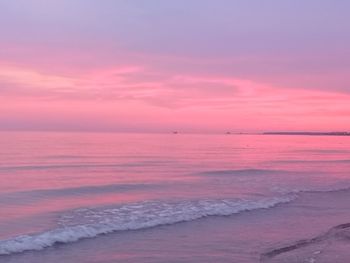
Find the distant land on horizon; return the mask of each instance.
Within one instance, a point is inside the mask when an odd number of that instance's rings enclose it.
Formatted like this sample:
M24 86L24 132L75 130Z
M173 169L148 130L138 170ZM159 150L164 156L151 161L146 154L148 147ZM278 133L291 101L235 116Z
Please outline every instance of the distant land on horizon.
M300 135L317 136L350 136L350 132L297 132L285 131L283 132L265 132L262 134L267 135Z

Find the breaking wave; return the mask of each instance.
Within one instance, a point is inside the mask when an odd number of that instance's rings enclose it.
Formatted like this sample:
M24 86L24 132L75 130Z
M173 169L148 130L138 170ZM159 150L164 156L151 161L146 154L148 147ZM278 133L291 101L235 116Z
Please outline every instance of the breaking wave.
M54 245L60 243L68 243L77 241L81 239L95 237L99 235L119 231L136 230L200 219L209 216L227 216L246 211L271 208L279 204L290 202L296 198L294 194L279 197L267 198L256 200L232 200L228 199L216 200L201 200L172 202L148 201L120 206L115 208L95 209L79 209L61 216L58 223L59 227L45 232L28 235L23 235L10 239L0 241L0 255L7 255L32 250L40 250Z

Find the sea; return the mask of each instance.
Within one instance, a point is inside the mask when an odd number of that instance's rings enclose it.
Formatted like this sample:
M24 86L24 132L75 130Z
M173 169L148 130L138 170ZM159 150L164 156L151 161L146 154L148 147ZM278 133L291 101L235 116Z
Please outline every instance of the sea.
M265 135L227 134L145 134L57 132L0 132L0 263L113 263L117 262L138 263L254 263L261 262L316 263L341 263L350 262L350 137L342 136Z

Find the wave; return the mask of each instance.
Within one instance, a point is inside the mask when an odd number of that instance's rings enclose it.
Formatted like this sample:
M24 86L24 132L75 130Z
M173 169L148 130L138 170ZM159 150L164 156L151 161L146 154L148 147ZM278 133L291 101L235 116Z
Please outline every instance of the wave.
M26 191L11 192L9 193L1 194L0 197L1 202L12 202L10 203L19 202L23 202L23 198L25 198L24 202L33 201L37 198L45 198L66 196L89 195L95 194L114 193L118 193L132 191L151 189L162 186L159 184L152 184L142 183L140 184L114 184L94 186L86 186L65 188L49 189L41 189Z
M281 255L286 253L305 248L306 247L324 242L330 242L330 240L334 238L341 239L349 239L349 235L350 223L346 223L344 224L338 225L332 228L325 233L315 237L308 239L306 239L300 240L290 245L285 246L273 249L262 254L261 255L261 262L264 262L270 260L270 259Z
M206 171L198 173L197 174L197 175L214 176L244 176L257 175L276 174L283 174L296 173L296 172L281 170L277 170L259 169L238 169L234 170L222 170Z
M18 171L39 170L49 170L68 169L66 168L75 169L81 169L106 168L116 168L121 167L124 165L114 164L94 164L90 163L88 164L65 164L35 165L29 165L9 166L4 166L0 167L0 171Z
M27 170L48 170L65 169L69 168L73 169L77 168L78 169L82 169L107 168L118 168L133 167L156 166L160 166L165 165L172 162L168 161L138 161L140 162L118 163L120 164L108 163L91 163L93 162L85 163L62 164L29 165L7 166L0 166L0 171L13 171L20 170L18 171Z
M350 184L349 180L343 180L336 183L328 185L322 186L310 187L306 186L304 187L300 187L300 186L295 188L291 187L285 187L275 186L269 189L274 193L277 193L281 195L296 194L300 194L311 193L315 194L320 193L334 193L345 192L350 191Z
M59 219L58 228L41 233L20 236L10 239L0 241L0 255L7 255L32 250L40 250L54 245L60 243L68 243L77 241L81 239L95 237L99 235L119 231L136 230L200 219L209 216L227 216L246 211L271 208L283 203L287 203L295 199L296 195L287 195L278 197L259 199L261 200L230 200L226 199L218 200L201 200L172 202L148 201L99 210L85 209L79 209L64 215Z

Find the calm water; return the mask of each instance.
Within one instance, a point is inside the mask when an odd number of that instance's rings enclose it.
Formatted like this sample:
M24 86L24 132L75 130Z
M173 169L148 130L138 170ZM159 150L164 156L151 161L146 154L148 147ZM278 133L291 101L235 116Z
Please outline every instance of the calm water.
M164 135L67 133L0 133L0 262L228 262L326 262L327 256L337 262L331 252L334 247L325 247L325 242L331 239L337 250L338 260L344 260L347 244L340 243L330 234L323 240L316 240L309 245L282 253L268 253L277 248L287 246L298 240L322 235L330 228L350 221L349 187L350 183L350 137L271 136L263 135Z

